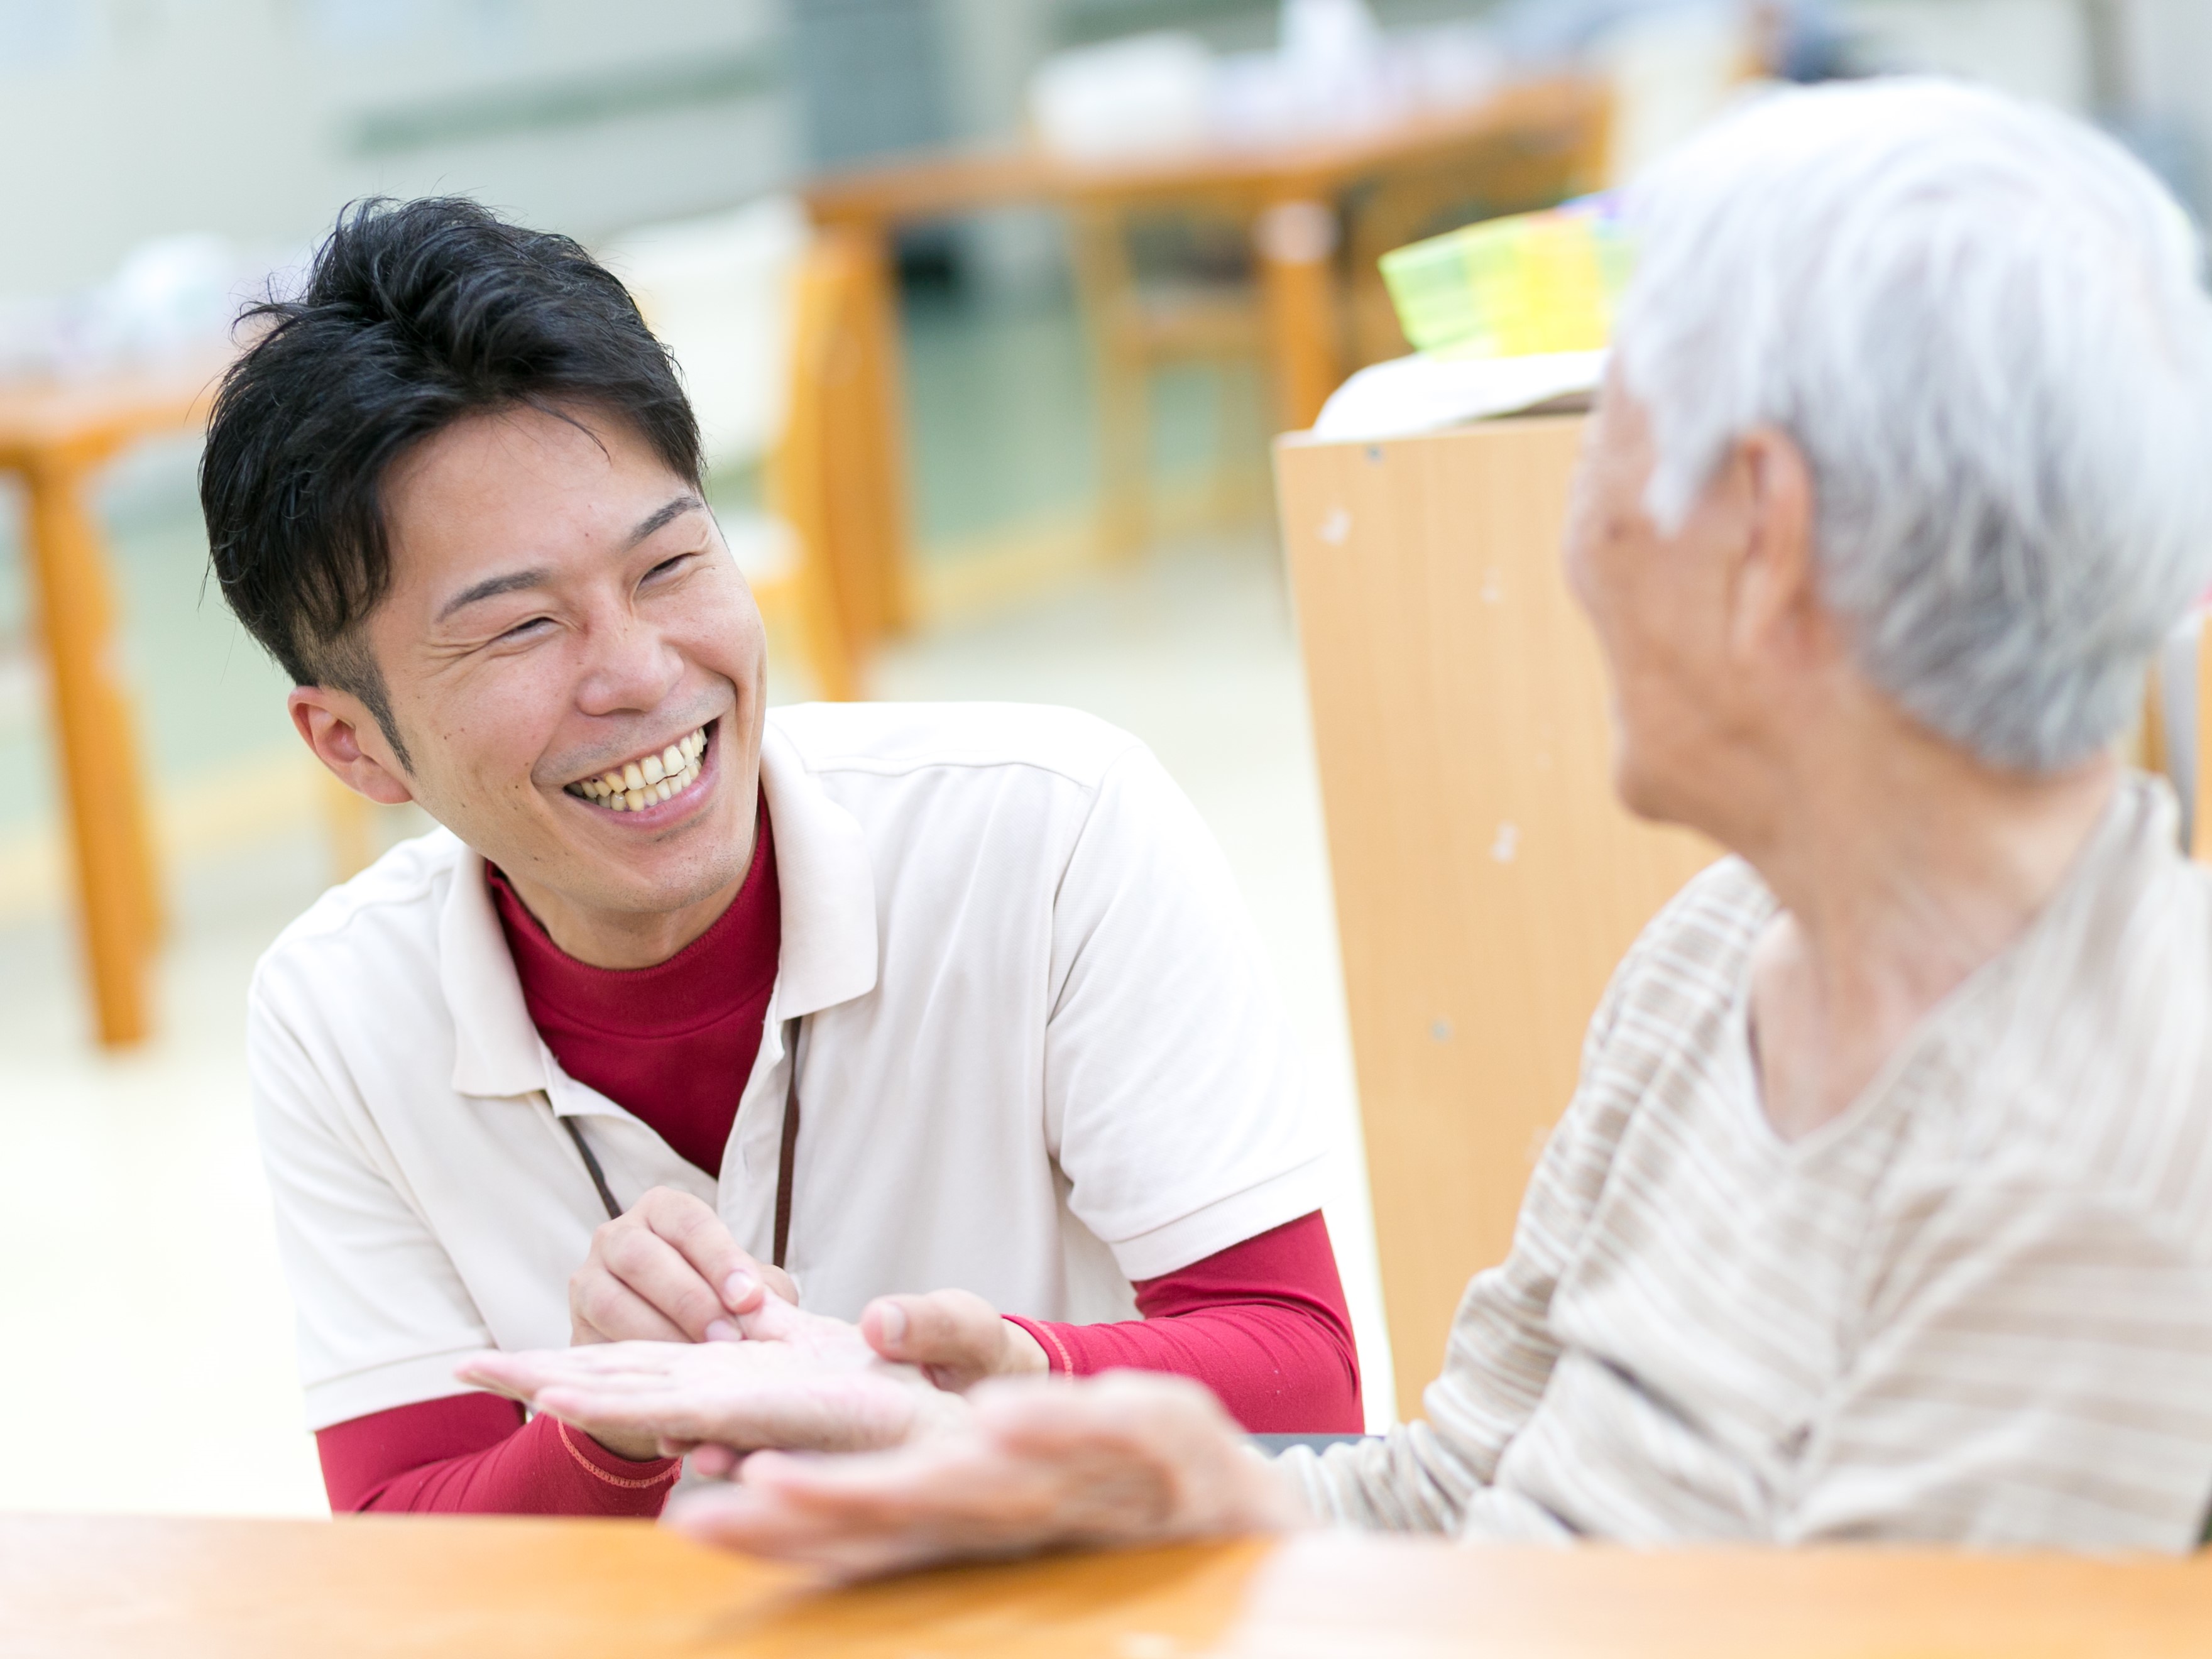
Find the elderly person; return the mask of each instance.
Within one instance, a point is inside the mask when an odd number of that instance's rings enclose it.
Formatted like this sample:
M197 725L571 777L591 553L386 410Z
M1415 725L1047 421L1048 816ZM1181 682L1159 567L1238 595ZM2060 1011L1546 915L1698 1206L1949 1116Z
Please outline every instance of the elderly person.
M867 1448L845 1458L760 1454L678 1512L685 1530L739 1547L857 1571L1054 1542L1143 1540L1326 1521L1496 1540L1932 1540L1998 1546L2184 1550L2198 1537L2212 1484L2212 880L2181 858L2170 796L2112 758L2155 643L2206 581L2212 548L2212 317L2184 217L2141 167L2087 126L1983 92L1909 82L1780 94L1735 116L1667 161L1631 199L1642 251L1577 484L1565 556L1617 688L1617 788L1639 814L1695 826L1733 850L1653 922L1622 964L1590 1027L1580 1085L1533 1179L1510 1258L1470 1284L1423 1420L1376 1441L1262 1462L1194 1388L1135 1376L933 1395L853 1357L765 1297L745 1318L774 1342L496 1361L477 1374L583 1424L653 1425L669 1443Z

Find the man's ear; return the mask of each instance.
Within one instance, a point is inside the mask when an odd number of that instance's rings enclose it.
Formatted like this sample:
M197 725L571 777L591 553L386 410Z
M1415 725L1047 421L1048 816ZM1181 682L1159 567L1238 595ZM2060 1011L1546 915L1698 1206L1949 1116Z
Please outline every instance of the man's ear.
M1739 439L1730 459L1743 515L1740 562L1732 586L1731 644L1741 658L1776 657L1802 665L1838 646L1827 613L1820 602L1812 474L1802 452L1789 434L1771 428L1756 428Z
M372 715L360 700L341 691L313 685L295 687L288 696L287 708L296 730L313 752L342 782L373 801L389 805L408 803L413 797Z

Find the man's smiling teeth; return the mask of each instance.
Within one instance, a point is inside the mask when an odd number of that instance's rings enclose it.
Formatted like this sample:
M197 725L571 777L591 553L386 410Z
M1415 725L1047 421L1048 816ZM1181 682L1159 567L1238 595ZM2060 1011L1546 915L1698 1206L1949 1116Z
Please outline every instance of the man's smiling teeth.
M617 811L635 811L670 799L697 780L707 739L704 727L696 730L658 755L649 755L615 770L567 786L568 792Z

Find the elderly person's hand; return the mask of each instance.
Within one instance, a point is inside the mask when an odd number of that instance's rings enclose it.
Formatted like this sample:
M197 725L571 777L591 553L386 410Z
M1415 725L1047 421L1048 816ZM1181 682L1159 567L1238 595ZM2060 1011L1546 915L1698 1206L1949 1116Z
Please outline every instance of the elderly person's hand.
M792 1302L787 1274L764 1284L752 1259L739 1251L711 1316L694 1309L701 1330L697 1342L642 1340L580 1341L568 1350L477 1354L456 1370L461 1380L509 1395L583 1430L617 1453L635 1458L697 1450L694 1468L711 1477L726 1474L741 1452L759 1447L841 1452L894 1445L947 1408L929 1398L936 1389L962 1391L986 1376L1042 1373L1047 1362L1034 1340L973 1293L957 1290L877 1298L856 1324L800 1310Z
M572 1276L569 1287L573 1344L580 1345L636 1340L670 1342L733 1340L739 1334L734 1318L756 1303L762 1284L789 1303L798 1301L796 1285L781 1269L760 1263L738 1247L714 1208L690 1194L664 1187L647 1191L629 1211L596 1229L586 1260Z
M745 1340L679 1343L636 1340L517 1353L490 1352L473 1357L457 1370L460 1380L508 1395L584 1431L610 1448L635 1455L672 1455L707 1447L696 1466L708 1475L726 1473L738 1453L761 1447L849 1452L896 1445L957 1407L951 1396L933 1389L918 1369L882 1360L852 1323L804 1312L755 1285L749 1287L737 1324Z
M1121 1371L1091 1381L992 1381L893 1449L854 1456L808 1459L763 1451L743 1461L734 1484L677 1498L666 1522L700 1540L854 1577L962 1558L1010 1556L1054 1547L1149 1543L1210 1535L1285 1530L1312 1523L1306 1504L1282 1474L1248 1449L1208 1390L1182 1378Z

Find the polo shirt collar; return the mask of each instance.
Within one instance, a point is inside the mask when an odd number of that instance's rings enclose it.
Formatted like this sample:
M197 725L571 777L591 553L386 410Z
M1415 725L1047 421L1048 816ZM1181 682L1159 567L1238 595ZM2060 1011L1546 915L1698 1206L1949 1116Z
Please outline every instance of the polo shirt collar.
M860 822L824 791L795 747L770 720L764 730L762 754L762 782L772 824L781 899L781 939L774 1008L779 1019L805 1015L863 996L876 988L878 964L877 898L871 858Z
M878 967L877 908L872 864L860 823L823 791L795 748L770 721L763 730L760 777L771 820L781 897L781 945L773 1009L778 1019L808 1014L865 994L875 988ZM532 1021L485 878L483 859L467 849L458 864L439 919L441 987L456 1032L453 1089L464 1096L502 1097L551 1090L556 1068Z

